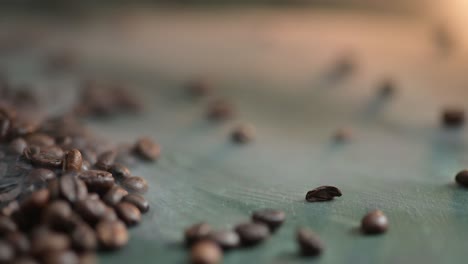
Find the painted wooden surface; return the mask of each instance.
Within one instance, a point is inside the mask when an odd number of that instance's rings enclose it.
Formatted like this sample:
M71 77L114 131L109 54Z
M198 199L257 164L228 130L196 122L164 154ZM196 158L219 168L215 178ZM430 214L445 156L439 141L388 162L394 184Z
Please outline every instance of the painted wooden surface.
M141 116L120 117L113 120L90 123L99 134L108 135L117 141L130 141L142 134L150 135L163 145L163 157L158 163L141 166L133 172L148 179L152 190L147 194L152 206L141 225L131 231L132 237L128 247L116 253L101 255L102 263L184 263L188 254L181 245L182 231L188 225L204 220L218 228L227 227L248 219L252 210L268 207L286 210L288 218L283 228L260 247L226 254L224 263L459 263L465 261L468 232L468 191L453 185L455 173L468 165L467 136L466 131L444 131L439 124L439 111L445 105L465 105L468 95L465 51L458 49L455 56L442 57L435 51L430 38L430 27L422 20L406 18L296 10L281 11L153 11L143 10L143 15L129 14L115 18L100 17L74 24L23 21L15 25L24 29L31 24L42 29L42 36L32 48L19 53L2 55L0 62L16 81L35 81L41 89L55 90L71 100L78 79L93 76L122 80L130 84L147 105L147 111ZM206 105L211 99L191 100L184 95L182 87L187 79L206 74L215 87L215 96L231 99L238 111L236 119L220 125L205 120ZM39 63L46 51L66 46L78 50L80 63L73 74L64 74L45 80ZM296 226L308 226L317 232L327 245L324 255L314 260L299 258L293 237ZM358 232L361 216L374 207L383 210L390 219L390 231L383 236L365 237ZM236 146L229 141L229 130L241 121L256 125L257 139L252 145ZM304 203L306 191L321 185L336 185L344 195L335 201L323 203ZM326 78L337 59L351 52L358 66L351 76L340 79ZM394 97L386 101L375 96L378 84L387 77L394 78L398 90ZM348 144L338 145L330 141L334 131L342 126L352 128L354 138ZM45 97L55 111L67 102ZM5 18L2 29L16 21Z

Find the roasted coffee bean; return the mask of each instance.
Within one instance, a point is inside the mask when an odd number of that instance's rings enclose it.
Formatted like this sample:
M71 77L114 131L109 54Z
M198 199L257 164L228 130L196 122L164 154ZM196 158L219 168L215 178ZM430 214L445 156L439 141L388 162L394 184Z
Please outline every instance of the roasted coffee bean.
M84 252L86 253L82 253L78 256L79 258L79 264L97 264L98 262L96 254L94 253L88 252Z
M42 222L50 227L55 229L62 230L67 229L68 226L73 213L71 208L69 204L62 200L56 200L51 203L43 210L42 215Z
M11 136L15 137L19 137L34 133L38 128L38 124L39 123L24 119L17 119L12 123L10 127L10 132Z
M335 198L333 197L338 197L342 196L342 195L341 191L337 188L333 186L322 186L307 192L306 197L306 201L311 202L316 202L329 201L333 199Z
M324 250L324 246L323 244L317 235L311 230L307 228L300 228L297 230L296 239L299 246L300 252L303 256L316 256L320 255L323 251Z
M49 191L50 196L50 200L54 200L59 199L61 195L60 186L60 182L58 178L57 178L50 180L48 183L47 188Z
M140 212L144 213L148 211L149 209L149 202L143 197L137 194L129 194L125 196L124 196L122 200L125 202L131 203L132 204L137 207L140 211Z
M11 245L10 245L4 241L0 241L0 263L10 263L13 261L15 253L14 250Z
M109 171L113 176L115 179L120 181L125 179L131 177L131 174L128 168L122 165L117 163L118 164L114 164L109 170Z
M350 141L352 137L352 133L350 129L348 128L339 128L335 133L333 136L334 141L338 143L344 143Z
M11 122L10 121L8 118L1 118L0 116L0 142L4 141L7 138L10 127Z
M209 236L212 231L212 230L211 226L206 223L202 222L191 226L185 230L184 234L185 238L185 242L187 246L191 246L192 245L196 242L206 238Z
M55 168L60 168L62 165L62 158L57 156L56 154L51 152L45 151L41 151L38 153L33 153L30 157L31 163L36 166L40 167Z
M22 154L24 158L31 161L33 155L36 155L40 153L40 148L37 146L27 146L24 150Z
M212 87L206 80L202 79L198 79L190 82L187 86L187 90L188 94L194 97L200 97L208 95L212 91Z
M227 101L220 99L209 105L207 115L209 119L216 121L220 121L232 118L234 115L234 111L235 113L233 106Z
M10 217L14 212L19 210L19 205L18 201L15 200L8 203L8 204L1 209L0 213L3 217L4 216ZM1 215L0 217L1 219Z
M101 201L99 200L85 199L84 200L78 201L75 208L76 212L80 214L83 219L91 225L94 225L105 215L106 211L106 205Z
M93 229L87 225L85 224L79 224L79 225L75 227L75 228L71 234L71 239L73 248L79 251L91 251L96 249L97 247L97 239Z
M89 170L87 171L83 171L78 174L78 177L85 183L88 188L89 192L96 192L102 194L106 192L112 188L115 184L114 179L112 176L112 174L106 171L96 170Z
M136 176L132 176L123 180L120 185L129 192L132 193L138 193L142 194L146 193L148 189L148 185L146 180L140 177Z
M221 263L222 259L222 252L218 245L215 243L211 241L205 240L207 241L202 241L198 242L192 247L191 252L190 262L193 264L216 264Z
M59 183L60 191L61 195L68 201L73 203L84 199L87 197L88 193L85 183L73 175L69 174L62 176Z
M44 229L33 232L31 243L31 248L32 254L36 256L40 256L45 254L49 252L57 252L65 250L69 248L70 244L70 240L66 235L50 231L46 229Z
M34 133L36 134L31 134L26 136L25 139L28 145L31 146L45 147L49 147L55 144L55 139L45 134L39 133Z
M15 259L10 263L13 264L39 264L39 262L38 262L34 259L32 257L28 257L24 256L25 257L20 257Z
M49 201L50 197L49 191L46 189L42 189L32 193L32 194L21 202L20 207L22 211L29 212L39 210L40 210L46 207L46 206Z
M96 234L101 245L105 249L110 249L108 250L116 249L120 248L124 246L128 243L129 235L124 223L120 221L110 221L106 220L98 223L96 227Z
M100 196L96 193L89 193L87 198L93 200L100 200Z
M240 125L235 128L232 132L231 136L232 140L236 143L241 143L239 144L247 143L251 141L255 138L255 130L253 126L248 124L243 124L245 125Z
M161 153L161 149L160 145L156 143L151 139L147 137L143 137L138 140L135 145L135 150L136 152L142 159L150 161L154 161L158 159L159 158Z
M133 226L139 224L141 220L141 214L138 208L132 204L127 202L120 202L120 203L116 205L115 209L117 214L121 220L127 224L127 226Z
M269 238L270 234L269 228L266 225L258 223L243 223L243 224L236 225L235 230L238 234L241 240L242 245L245 246L251 246L256 245L268 238Z
M107 204L111 206L115 206L116 205L121 201L124 196L128 195L128 192L124 189L116 185L106 193L103 197L103 201Z
M32 184L44 183L56 178L56 174L51 170L43 168L38 168L30 171L26 178L26 182Z
M117 154L116 151L110 150L112 151L107 151L103 153L100 155L99 156L95 165L95 166L97 169L106 171L110 169L113 164L114 164L115 160Z
M252 220L255 222L262 223L268 226L271 232L273 232L283 224L286 218L286 215L284 211L277 210L271 209L262 209L264 210L259 210L254 212L252 215Z
M446 127L451 128L455 128L463 126L465 122L465 113L463 109L459 108L451 107L453 108L447 108L443 110L442 115L442 124Z
M106 207L106 212L104 216L103 216L101 220L115 221L118 220L117 214L113 208L109 206Z
M49 252L45 254L43 258L43 262L46 264L80 264L79 259L75 252L68 250L64 251L59 251Z
M5 240L10 244L16 253L16 255L23 255L29 253L30 249L30 242L27 236L24 234L20 232L14 232L7 235Z
M364 216L361 222L361 228L364 233L369 234L379 234L384 233L387 231L388 227L388 220L387 218L382 211L378 210L375 210L370 212Z
M0 216L0 237L2 237L17 230L17 226L13 220L9 217L5 216Z
M42 146L41 151L45 152L52 157L59 159L63 159L65 155L65 153L61 147L54 145L55 146L43 147Z
M208 240L210 240L214 242L219 245L222 249L227 250L233 249L239 247L240 245L240 239L238 234L232 230L218 230L220 231L215 231L210 233L208 237Z
M464 187L468 187L468 170L463 170L459 172L458 172L455 177L455 181L460 185Z
M66 171L80 171L82 167L83 163L82 156L79 150L75 149L69 150L65 157L63 165L63 170Z

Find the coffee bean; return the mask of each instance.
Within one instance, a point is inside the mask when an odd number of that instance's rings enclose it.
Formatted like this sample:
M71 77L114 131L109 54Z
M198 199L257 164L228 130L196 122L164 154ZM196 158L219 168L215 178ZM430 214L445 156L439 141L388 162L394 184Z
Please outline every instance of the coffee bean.
M55 139L46 134L39 133L35 133L26 136L25 139L28 145L30 146L47 147L51 146L55 144Z
M96 170L90 170L86 171L83 171L78 174L78 177L85 183L88 188L89 191L98 193L103 194L110 190L115 184L114 179L112 176L112 174L106 171Z
M120 181L125 179L131 177L131 174L128 168L120 164L114 164L109 170L109 171L113 176L115 179Z
M49 191L50 196L50 200L55 200L60 198L61 194L60 187L60 183L59 179L56 178L51 180L48 183L47 188Z
M202 79L198 79L190 82L187 86L187 90L188 94L194 97L200 97L208 95L212 91L212 87L206 80Z
M4 216L0 216L0 237L6 236L7 234L15 232L17 229L17 227L15 223L10 217Z
M62 159L61 157L57 157L56 153L41 150L37 153L33 153L30 157L31 163L36 166L40 167L55 168L60 168L62 165Z
M91 166L95 164L96 164L97 160L97 156L95 152L91 150L86 148L87 149L81 149L80 151L82 155L82 159L88 162Z
M36 146L27 146L24 150L22 154L24 158L31 161L33 155L36 155L40 153L40 147Z
M227 250L233 249L239 247L240 243L240 239L238 234L232 230L218 230L220 231L215 231L210 233L208 237L208 239L214 242L219 245L222 249Z
M10 121L8 118L0 118L0 142L4 141L7 138L10 127L11 122Z
M42 215L42 222L52 228L59 230L64 230L68 229L72 215L72 210L69 204L62 200L56 200L51 203L43 210Z
M206 238L209 236L212 231L212 230L211 226L206 223L202 222L191 226L185 230L184 234L185 238L185 242L187 246L191 246L192 245L196 242Z
M452 108L445 108L442 113L442 124L446 127L451 128L455 128L463 126L465 122L465 113L463 109L454 107L450 107Z
M160 156L161 152L161 147L151 139L147 137L143 137L138 140L135 145L135 150L138 155L144 160L153 161L157 160Z
M63 165L63 170L66 171L80 171L82 167L83 163L82 156L80 151L76 149L72 149L66 154Z
M247 143L253 140L255 136L255 129L252 125L246 124L242 125L240 125L233 130L231 136L232 140L236 143L241 143L239 144Z
M364 216L361 222L361 228L364 233L369 234L379 234L384 233L387 231L388 227L388 220L387 218L382 211L378 210L375 210L370 212Z
M14 260L13 260L11 264L39 264L39 262L38 262L32 258L30 257L28 257L24 256L26 257L21 257L17 258Z
M141 177L136 176L132 176L132 177L127 178L121 182L121 186L129 192L132 193L137 193L142 194L146 193L148 189L148 185L146 180Z
M107 192L103 197L103 201L108 204L108 205L113 206L117 205L122 199L122 198L128 194L128 192L124 189L118 186L115 186Z
M75 252L68 250L64 251L62 251L48 252L43 258L43 262L46 264L80 264L79 259Z
M78 201L75 208L76 212L80 214L83 219L91 225L94 225L105 215L106 211L106 205L101 201L99 200L85 199L84 200Z
M234 115L234 111L235 113L233 106L227 101L220 99L217 100L210 104L207 115L209 119L216 121L220 121L232 118Z
M22 201L20 205L20 209L26 212L29 212L44 209L48 202L49 202L50 194L49 196L49 191L46 189L42 189L32 193L31 195Z
M149 202L143 197L137 194L129 194L125 196L124 196L122 200L125 202L131 203L132 204L137 207L140 211L140 212L145 213L149 210Z
M117 214L113 208L109 206L106 207L106 212L104 216L103 216L101 220L104 221L102 220L114 221L118 220Z
M342 195L341 191L337 188L333 186L322 186L307 192L306 197L306 201L311 202L316 202L329 201L333 199L335 198L333 197L338 197L342 196Z
M200 241L195 244L191 250L191 254L190 261L193 264L216 264L221 263L222 259L222 252L218 245L215 243L211 241Z
M323 244L317 235L311 230L307 228L300 228L297 230L296 239L300 249L301 254L304 256L317 256L321 254L324 250L324 246Z
M0 241L0 263L10 263L13 261L14 257L14 249L7 243L3 241Z
M124 246L128 243L129 236L126 228L123 222L119 221L110 221L106 220L100 222L96 227L96 233L99 241L101 245L104 249L110 249L108 250L116 249L120 248Z
M114 164L117 153L113 150L109 151L107 151L103 153L100 155L99 156L95 165L95 166L97 169L106 171L110 169L113 164Z
M51 170L43 168L38 168L30 171L26 178L26 182L32 184L44 183L51 180L56 178L56 174Z
M79 225L75 227L75 228L71 234L71 239L73 248L79 251L91 251L96 249L97 247L97 239L93 229L87 225L85 224L79 224Z
M8 203L8 204L1 209L0 213L3 217L4 216L10 217L14 212L19 210L19 205L18 201L15 200ZM0 217L1 219L1 215Z
M247 246L253 246L258 244L266 239L270 236L270 232L268 227L266 225L258 223L243 223L236 226L235 230L238 234L241 240L242 245Z
M464 187L468 187L468 170L463 170L459 172L458 172L455 177L455 181L460 185Z
M127 226L133 226L139 224L141 220L141 214L138 208L132 204L127 202L120 202L120 203L116 205L115 209L117 214L121 220L127 224Z
M85 183L76 177L70 174L65 174L67 175L62 176L59 183L60 191L61 195L67 200L72 203L82 200L86 198L88 193Z
M30 120L24 119L17 119L12 123L10 127L10 135L13 137L21 137L30 134L34 133L38 128L38 123Z
M50 252L59 252L68 249L70 245L70 240L66 235L50 231L46 229L41 229L33 232L31 243L31 249L32 253L36 256L40 256L46 254Z
M10 152L18 155L22 154L27 147L27 145L26 141L22 138L17 138L10 142L8 148Z
M79 258L79 264L97 264L98 262L96 254L89 252L84 252L86 253L82 253L78 256Z
M254 212L252 216L252 220L255 222L262 223L268 226L271 232L273 232L283 224L286 218L286 215L284 211L277 210L271 209L262 209L264 210L259 210Z
M24 234L20 232L14 232L7 235L5 240L10 244L16 253L16 255L23 255L29 253L30 249L30 242L27 236Z
M53 146L39 148L41 149L41 151L45 152L52 157L59 159L63 159L65 155L65 153L61 147L55 145Z

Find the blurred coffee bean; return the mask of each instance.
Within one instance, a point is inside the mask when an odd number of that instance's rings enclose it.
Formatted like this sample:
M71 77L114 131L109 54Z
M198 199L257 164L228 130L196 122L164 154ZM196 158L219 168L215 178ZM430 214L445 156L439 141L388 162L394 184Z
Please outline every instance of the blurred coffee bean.
M43 168L38 168L30 171L26 178L26 182L34 184L37 183L43 183L52 180L56 178L56 174L51 170Z
M78 214L80 214L83 219L91 225L94 226L106 213L106 206L101 200L85 199L84 200L78 201L76 204L75 209Z
M193 225L186 229L185 230L184 234L185 240L186 245L189 246L193 245L194 243L203 239L205 239L209 236L212 231L212 230L211 226L206 223L202 222Z
M442 118L442 123L445 127L450 128L457 128L463 126L465 122L465 113L463 109L455 107L448 107L443 110L441 120Z
M142 159L150 161L154 161L158 159L159 158L161 153L161 149L160 145L156 143L151 139L147 137L143 137L138 140L135 145L135 150L136 152Z
M99 155L99 156L95 165L96 168L100 170L106 171L110 169L113 164L114 164L117 153L113 150L109 151L107 151Z
M86 198L88 193L86 186L84 182L73 175L69 174L65 175L60 178L59 186L61 195L67 200L72 203L82 200Z
M66 251L55 251L47 252L42 258L44 263L47 264L80 264L79 259L76 253L72 251L68 250L64 250Z
M98 223L96 227L96 232L98 239L100 243L103 248L111 250L120 248L126 245L128 242L129 237L127 229L124 223L120 221L110 221L106 220Z
M58 252L63 251L69 248L70 244L70 241L67 235L50 231L46 229L39 229L33 232L31 242L31 250L33 255L37 256L41 256L50 252Z
M263 224L257 223L243 223L236 226L235 230L238 234L241 240L242 245L245 246L253 246L258 244L266 239L270 237L270 232L267 226Z
M117 205L122 199L122 198L128 194L128 192L124 189L116 185L106 193L103 197L103 201L108 204L108 205L113 206Z
M30 146L47 147L53 146L55 143L55 139L52 137L42 133L36 133L32 134L25 136L25 139L28 145Z
M238 234L232 230L222 230L218 231L215 231L210 233L208 237L208 239L218 244L222 249L227 250L233 249L239 247L240 245L240 239Z
M47 225L52 228L60 230L67 230L72 216L72 209L68 203L62 200L57 200L52 202L43 210L42 215L42 223Z
M81 224L77 226L76 226L72 233L71 234L72 247L79 251L91 251L96 249L97 247L97 239L94 231L92 228L85 224Z
M375 210L370 212L364 216L361 222L361 228L364 233L369 234L378 234L385 233L388 229L388 220L386 216L382 211L378 210Z
M28 237L24 234L20 232L12 232L7 235L5 239L12 247L16 253L16 255L24 255L30 252L30 242Z
M259 210L254 212L252 215L252 221L265 224L271 229L269 230L273 232L283 224L286 218L286 215L284 211L271 209L262 209L264 210Z
M299 246L301 254L304 256L317 256L321 254L324 249L324 246L317 235L309 229L307 228L299 228L296 235L296 240Z
M247 143L251 141L255 138L255 129L252 125L248 124L238 125L232 132L231 135L231 139L236 143L242 144Z
M140 211L140 212L145 213L149 210L149 202L143 197L137 194L129 194L125 196L124 196L122 200L122 201L130 203L137 207Z
M138 208L132 204L127 202L119 202L115 207L116 212L120 219L128 225L126 226L133 226L139 224L141 220L141 214Z
M217 244L208 240L198 242L192 247L191 252L190 259L190 263L195 264L217 264L221 263L222 259L222 252Z
M129 192L132 193L137 193L142 194L146 193L148 189L148 185L146 180L140 177L136 176L132 176L123 180L120 185Z
M119 164L114 164L109 170L109 171L113 176L116 180L120 181L125 179L131 177L131 174L128 168L123 165Z
M2 237L14 232L17 231L17 226L15 222L9 217L5 216L0 216L0 237Z
M94 170L89 170L87 171L83 171L78 174L78 177L85 183L88 188L90 192L96 192L100 194L103 194L109 190L113 187L115 183L111 173L107 172L108 171Z
M0 263L10 263L13 261L15 254L14 249L9 244L4 241L0 241Z

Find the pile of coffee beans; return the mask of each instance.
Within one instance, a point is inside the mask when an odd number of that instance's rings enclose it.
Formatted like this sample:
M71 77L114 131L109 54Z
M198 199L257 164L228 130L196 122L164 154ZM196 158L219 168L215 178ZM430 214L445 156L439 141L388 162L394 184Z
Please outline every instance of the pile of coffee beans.
M222 252L231 250L242 247L246 248L255 246L266 240L283 224L286 219L286 213L280 210L268 209L253 211L251 222L244 222L237 225L231 230L214 230L208 223L198 223L186 229L184 233L185 241L186 246L191 249L190 262L196 264L216 264L222 262Z
M156 161L160 155L160 146L148 137L142 137L133 144L113 145L91 133L75 115L70 115L46 118L36 115L38 109L32 109L30 102L37 99L24 93L11 91L4 86L0 86L0 92L3 96L0 103L0 263L96 263L95 253L99 250L114 250L124 247L130 238L127 229L140 223L142 219L142 214L149 210L149 202L141 195L148 191L148 184L144 178L132 174L129 167L134 166L138 160L145 161ZM100 114L113 112L98 107L97 95L88 95L92 90L86 90L91 111L86 113Z

